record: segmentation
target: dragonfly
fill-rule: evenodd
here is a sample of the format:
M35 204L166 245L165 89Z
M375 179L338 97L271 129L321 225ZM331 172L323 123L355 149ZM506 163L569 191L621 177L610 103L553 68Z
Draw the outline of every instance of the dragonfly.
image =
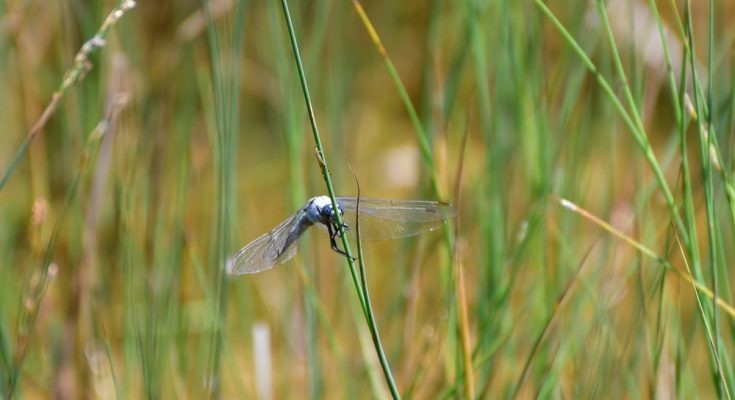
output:
M250 274L267 270L284 263L294 257L297 251L297 241L307 229L315 225L328 231L332 250L347 257L345 252L337 246L336 238L341 228L348 232L356 220L358 212L358 197L336 197L336 211L329 196L318 196L312 198L301 208L273 229L259 237L238 251L235 255L229 272L233 275ZM452 204L434 201L418 200L389 200L360 197L359 202L360 239L371 240L387 240L408 237L439 228L457 214ZM341 227L337 222L336 212L342 216L343 223Z

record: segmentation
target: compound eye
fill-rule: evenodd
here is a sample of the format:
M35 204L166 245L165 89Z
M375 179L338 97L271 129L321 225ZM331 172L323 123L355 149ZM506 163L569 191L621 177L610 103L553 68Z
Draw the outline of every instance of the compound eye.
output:
M341 204L337 204L337 205L340 215L344 215L344 211L342 206Z
M321 210L321 214L328 217L333 215L333 210L331 205L325 205Z

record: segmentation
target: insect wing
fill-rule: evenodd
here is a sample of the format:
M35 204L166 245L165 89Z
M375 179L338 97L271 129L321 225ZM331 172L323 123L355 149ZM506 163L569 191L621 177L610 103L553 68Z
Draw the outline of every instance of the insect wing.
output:
M261 236L238 251L234 258L231 273L235 275L255 273L272 268L289 260L296 254L297 249L296 240L292 240L291 243L287 243L291 231L295 225L303 215L303 211L301 210L289 218L267 233Z
M450 204L432 201L414 200L390 200L367 198L360 198L359 211L361 237L366 240L384 240L401 238L415 235L440 228L447 220L452 218L456 215L456 211ZM357 201L356 197L337 197L337 201L342 207L344 212L343 219L354 230L355 224Z

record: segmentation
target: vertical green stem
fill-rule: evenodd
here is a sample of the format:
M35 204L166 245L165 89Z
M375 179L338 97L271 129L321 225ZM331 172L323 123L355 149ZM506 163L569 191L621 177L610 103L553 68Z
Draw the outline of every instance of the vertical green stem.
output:
M303 169L303 138L301 134L300 104L287 69L289 65L289 53L285 45L278 6L276 2L269 2L267 10L271 28L271 35L273 39L275 56L274 65L283 107L283 120L289 169L289 197L291 208L296 209L303 205L306 190ZM318 300L315 290L310 290L310 286L315 282L316 271L306 261L309 257L303 257L303 284L302 297L304 313L304 333L306 344L306 353L308 369L309 398L316 399L323 397L321 393L321 377L319 363L317 319L316 305ZM316 61L316 56L311 58Z
M714 374L718 388L729 400L731 396L720 355L719 340L718 312L716 307L718 294L718 282L716 244L718 235L715 228L716 224L714 206L713 168L710 150L713 144L712 139L714 132L711 122L712 108L705 109L704 101L709 102L711 93L707 93L707 99L702 99L701 87L696 68L696 50L694 40L694 33L690 2L686 1L686 8L687 21L686 26L687 39L689 47L688 60L692 76L694 106L698 117L696 121L699 134L700 154L702 166L702 177L704 190L705 208L707 223L708 247L708 255L712 272L713 307L711 309L707 304L703 309L702 318L706 320L709 314L712 319L712 331L709 338L712 356L716 367ZM713 62L710 57L709 62Z
M75 56L73 65L66 71L58 89L54 92L50 101L39 118L34 124L16 152L8 166L0 177L0 190L3 188L25 154L33 140L41 133L46 124L57 110L69 88L85 77L90 56L105 45L105 38L112 27L130 10L135 7L135 0L121 0L116 7L112 10L93 37L83 44Z
M335 194L332 183L326 160L324 155L323 148L316 121L299 51L288 7L286 0L282 0L282 5L292 47L297 66L300 82L305 100L310 123L316 148L315 149L319 165L334 209L337 209ZM365 301L357 276L351 251L344 230L341 226L343 222L340 214L336 213L340 236L347 258L351 274L356 288L358 289L359 299L364 312L366 312L365 307Z
M331 180L320 137L301 59L288 6L287 0L281 0L282 5L297 68L316 148L317 159L334 209L338 209L333 186ZM369 303L367 299L367 288L359 283L351 251L343 226L343 222L340 213L336 213L339 232L352 278L360 301L363 312L371 332L376 351L381 359L381 363L388 386L394 399L400 399L400 395L386 361L380 340L375 325L375 320Z
M232 40L229 44L229 53L224 59L229 63L225 66L222 62L223 54L213 15L211 1L204 1L203 6L208 22L208 36L210 48L211 70L215 109L216 130L213 151L216 174L216 221L213 257L215 300L214 321L210 347L210 357L207 373L208 395L212 398L220 398L220 361L223 346L225 321L227 310L227 276L225 270L230 243L230 226L233 195L234 168L232 155L234 134L237 130L239 99L238 95L239 87L238 73L244 22L244 0L239 0L237 4L236 22L232 30Z
M386 357L381 344L378 330L372 311L366 314L367 317L372 339L377 352L386 379L392 394L395 399L400 398ZM366 272L361 242L359 222L359 214L360 192L358 182L358 197L356 211L358 218L356 218L356 227L358 259L361 283L366 304L368 310L372 310L370 298L367 285Z

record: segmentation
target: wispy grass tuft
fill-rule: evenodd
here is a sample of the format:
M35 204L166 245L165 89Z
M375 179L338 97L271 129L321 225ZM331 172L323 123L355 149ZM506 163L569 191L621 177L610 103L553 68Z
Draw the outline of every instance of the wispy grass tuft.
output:
M703 284L695 280L678 269L674 268L666 259L635 239L630 237L585 209L566 199L560 198L556 198L560 205L569 210L580 215L614 236L622 240L662 266L672 271L681 278L692 284L697 291L714 301L715 299L718 306L735 320L735 307L727 303L721 298L716 298L712 290Z
M365 260L361 238L359 215L359 210L361 194L359 180L355 177L357 192L357 200L355 212L356 214L355 228L358 254L357 260L359 265L360 281L363 294L365 300L366 316L373 343L379 359L383 372L391 393L394 399L400 399L400 395L398 391L388 362L381 343L376 321L374 317L368 287L366 273Z
M53 261L58 238L81 185L82 181L86 179L93 165L101 142L115 124L122 107L127 103L127 96L114 92L111 96L111 103L104 118L88 136L84 151L79 162L77 172L71 184L68 189L64 203L54 223L51 234L39 265L35 268L31 268L27 277L19 304L12 364L10 368L4 393L4 397L11 398L15 396L18 383L31 341L36 321L43 305L44 297L50 285L59 274L59 265Z
M356 11L384 62L394 84L409 115L419 142L423 160L427 165L429 173L432 191L437 197L441 198L438 184L436 167L429 139L418 115L405 87L378 34L369 19L363 8L358 0L353 0L353 5Z
M212 271L213 271L214 321L211 334L209 363L207 371L207 391L210 398L221 398L221 359L224 345L228 298L226 266L231 249L232 216L234 209L234 188L235 174L234 153L236 133L239 132L239 92L241 52L245 27L245 17L246 2L242 0L237 1L233 25L224 34L218 31L213 14L211 1L205 0L203 4L208 23L207 29L211 64L210 68L216 128L212 150L212 158L215 162L216 184L216 201L215 205L216 221L213 238Z
M105 46L107 33L129 10L134 8L137 3L133 0L122 0L110 13L104 21L95 35L81 47L74 58L74 63L65 73L59 88L53 93L50 101L37 121L33 125L0 178L0 191L2 189L34 140L43 130L49 120L57 110L69 88L85 77L92 67L89 58L97 50Z
M464 132L460 146L460 152L454 186L454 199L457 212L454 234L455 239L454 254L455 276L456 288L455 290L458 314L459 327L462 351L462 357L465 393L465 397L472 399L476 397L475 390L475 382L472 361L472 355L471 330L467 301L467 295L461 250L457 248L456 238L459 237L462 207L461 198L461 191L467 145L470 129L470 114L468 111L468 116Z

